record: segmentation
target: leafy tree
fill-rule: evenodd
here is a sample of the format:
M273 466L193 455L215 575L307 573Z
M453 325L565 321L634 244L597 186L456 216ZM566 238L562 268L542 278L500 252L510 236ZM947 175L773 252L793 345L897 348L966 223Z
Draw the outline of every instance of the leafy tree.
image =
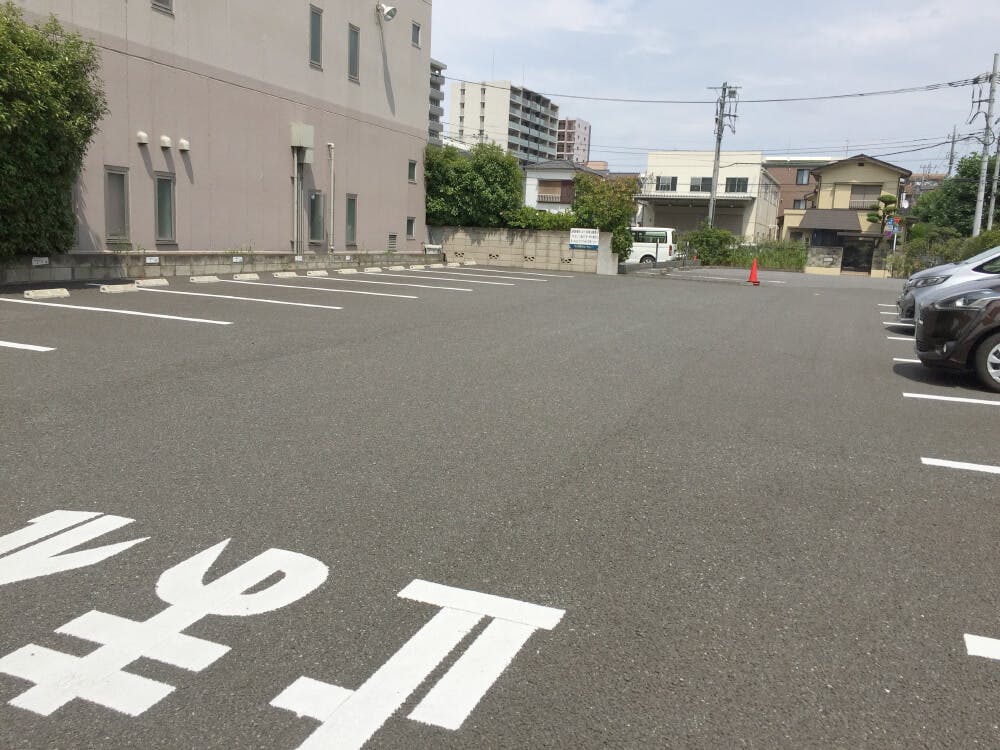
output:
M739 243L739 238L728 230L713 226L704 221L698 229L683 233L679 239L679 246L693 248L699 259L706 265L729 265L734 261L733 254ZM688 256L692 254L689 249Z
M970 236L972 232L981 161L981 155L973 154L960 159L955 175L943 181L938 188L920 195L910 214L921 222L954 229L964 236ZM991 180L988 179L983 209L987 211L991 192ZM992 174L995 157L990 157L987 170Z
M619 262L626 260L630 256L632 245L631 224L636 212L635 196L639 189L638 178L605 178L590 173L580 172L574 177L574 191L573 212L579 220L578 226L585 228L594 228L612 232L612 252L617 253Z
M0 6L0 183L0 258L27 253L47 254L67 251L73 244L76 224L71 197L87 148L107 107L99 72L99 58L94 44L64 30L54 17L38 27L24 21L21 9L9 0Z
M897 198L890 194L882 194L878 199L877 204L873 205L867 216L867 219L870 223L879 224L879 235L875 242L876 249L879 247L884 237L888 220L896 215Z
M573 211L555 212L550 212L527 206L521 206L515 210L506 212L504 218L507 226L511 228L535 230L558 230L567 231L572 228L581 226L580 220Z
M432 226L456 226L497 227L506 225L503 216L523 205L523 176L516 158L494 144L475 145L467 156L454 147L428 147L425 153L426 213L427 223Z

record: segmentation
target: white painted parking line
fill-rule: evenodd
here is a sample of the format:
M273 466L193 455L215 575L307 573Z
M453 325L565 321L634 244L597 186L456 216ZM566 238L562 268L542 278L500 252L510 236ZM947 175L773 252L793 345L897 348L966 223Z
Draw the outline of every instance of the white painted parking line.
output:
M354 283L386 285L416 288L435 289L447 291L468 292L472 292L472 289L466 288L428 285L399 282L391 282L357 278L319 277L302 277L308 281L312 281L342 283Z
M0 341L0 347L10 348L38 352L46 352L55 351L55 349L51 347L47 347L4 341Z
M877 305L880 307L891 308L896 309L898 305L892 304L885 304L881 303Z
M478 273L496 273L543 277L569 279L576 278L570 274L551 274L545 273L514 270L488 269L488 268L477 267L473 269Z
M442 270L434 271L424 271L413 269L411 273L420 274L434 273L444 275L459 276L467 278L493 278L517 281L522 281L540 283L549 283L543 279L535 278L524 278L517 276L490 276L478 273L474 273L463 271L446 271Z
M906 322L896 321L883 321L883 325L889 327L900 327L915 328L915 324Z
M886 338L889 340L908 341L912 342L915 341L914 337L887 336Z
M896 362L903 363L920 364L920 359L897 358L893 358L893 361Z
M232 280L222 280L223 283L229 283L271 287L302 290L366 295L407 299L420 299L412 295L407 295L347 290L324 288L309 286L303 286L291 284L277 284L261 282L240 281Z
M507 282L480 281L474 280L470 280L464 283L473 284L498 285L507 286L515 286L515 284ZM431 276L422 276L421 278L426 279L450 282L454 282L455 279L445 277ZM385 277L414 278L412 274L396 274L384 273L380 276Z
M898 312L882 311L881 310L880 315L887 316L897 316Z
M675 275L679 278L684 277L699 279L712 280L739 281L742 283L750 283L737 277L724 277L692 274L688 272L679 272ZM789 283L785 281L765 280L761 279L760 284L776 284L783 285Z
M1000 660L1000 640L996 639L968 634L964 634L964 639L967 650L968 656L977 656L994 660Z
M174 290L156 289L141 289L140 291L162 294L173 294L221 299L227 300L253 302L302 307L335 310L343 310L343 307L304 303L300 303L266 299L206 293L186 292Z
M57 303L42 302L27 300L13 299L0 297L0 302L9 302L60 308L82 311L101 312L159 319L172 320L183 322L223 325L232 325L232 321L223 321L152 313L136 311ZM151 291L147 288L142 291Z
M979 399L960 397L943 396L928 394L908 393L904 393L902 397L906 398L943 401L948 402L962 403L982 405L1000 406L1000 401L995 400Z
M924 465L985 473L1000 475L1000 466L994 466L961 462L944 460L922 457L921 461Z

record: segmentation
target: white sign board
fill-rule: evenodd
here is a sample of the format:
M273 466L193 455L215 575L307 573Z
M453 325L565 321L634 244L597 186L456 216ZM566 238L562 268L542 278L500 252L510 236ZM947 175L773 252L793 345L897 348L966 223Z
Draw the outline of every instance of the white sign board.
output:
M599 245L599 229L573 228L570 231L570 249L576 249L597 250Z
M32 266L44 266L49 264L49 258L44 256L37 256L32 258Z

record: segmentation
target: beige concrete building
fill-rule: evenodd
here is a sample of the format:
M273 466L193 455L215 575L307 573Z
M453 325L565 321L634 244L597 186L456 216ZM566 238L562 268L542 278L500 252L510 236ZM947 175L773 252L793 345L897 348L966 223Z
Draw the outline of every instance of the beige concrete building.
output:
M637 224L641 226L671 227L680 232L696 229L706 220L712 187L714 151L661 151L648 153L647 170L641 178ZM750 242L776 238L779 189L776 181L764 167L762 151L735 152L722 152L716 203L715 226L728 230Z
M814 194L808 198L806 208L784 210L783 238L806 243L809 247L806 271L812 273L839 274L843 272L862 273L880 277L886 276L885 259L892 242L881 237L879 225L867 221L867 215L882 194L887 194L899 199L910 171L862 154L812 169L817 184Z
M18 0L30 21L51 14L98 45L110 111L89 149L75 199L79 221L77 252L140 250L149 253L219 251L347 252L421 249L424 232L423 151L428 139L428 72L430 68L431 1L399 0L394 18L386 19L371 0L134 0Z
M578 164L586 165L590 159L591 132L592 128L588 121L578 119L562 119L558 121L557 152L557 159L568 160Z

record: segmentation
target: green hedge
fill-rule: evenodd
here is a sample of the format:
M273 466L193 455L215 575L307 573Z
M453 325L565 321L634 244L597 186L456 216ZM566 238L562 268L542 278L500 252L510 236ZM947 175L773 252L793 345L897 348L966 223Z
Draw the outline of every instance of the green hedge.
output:
M688 257L697 257L705 265L740 267L749 268L756 256L759 267L775 270L801 271L805 268L807 257L807 250L804 244L797 242L771 240L755 245L740 244L738 237L728 230L703 225L698 229L683 233L678 240L679 247L687 253Z

